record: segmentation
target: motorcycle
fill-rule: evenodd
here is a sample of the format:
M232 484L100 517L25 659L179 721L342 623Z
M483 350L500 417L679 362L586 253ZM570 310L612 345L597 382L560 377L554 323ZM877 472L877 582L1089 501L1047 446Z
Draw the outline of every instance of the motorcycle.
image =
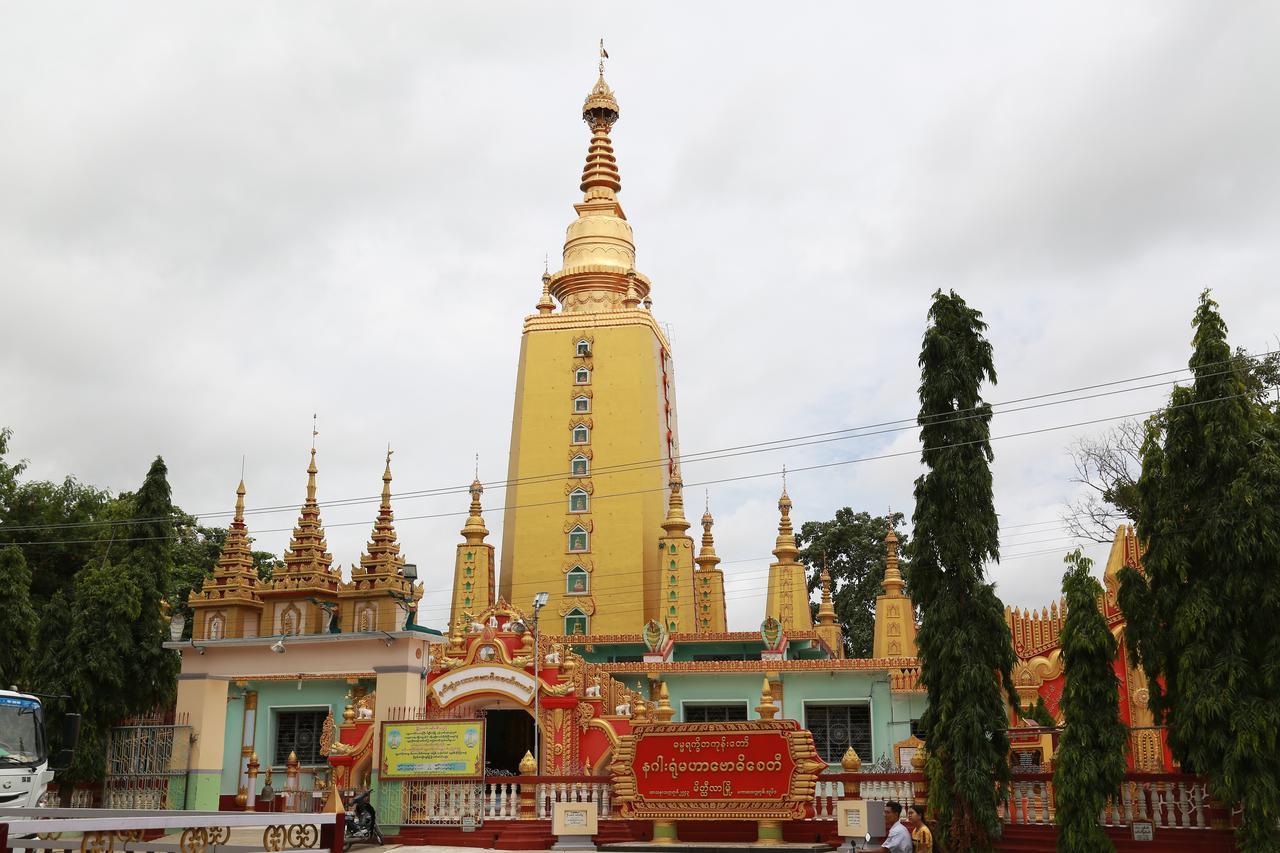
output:
M366 790L351 800L347 805L347 811L345 820L344 851L349 850L354 844L364 843L382 846L385 842L377 824L376 812L370 801L371 790Z

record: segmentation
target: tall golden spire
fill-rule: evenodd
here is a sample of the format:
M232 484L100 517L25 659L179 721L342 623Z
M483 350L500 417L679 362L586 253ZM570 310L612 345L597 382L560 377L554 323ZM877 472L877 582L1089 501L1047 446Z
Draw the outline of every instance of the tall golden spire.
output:
M715 550L712 528L714 521L713 517L709 510L709 502L701 519L703 533L700 551L695 561L701 570L705 571L714 569L721 561Z
M716 553L712 534L713 518L710 512L708 500L701 522L703 529L701 548L695 560L698 568L695 577L696 611L696 625L698 633L717 633L726 631L726 617L723 572L717 567L721 560Z
M772 616L778 619L787 630L810 630L813 626L804 567L797 560L799 553L790 516L792 502L786 490L784 469L784 485L779 501L780 520L775 547L773 551L776 561L770 565L769 582L765 616Z
M691 525L684 515L682 492L683 484L679 469L675 468L672 472L670 478L670 494L667 515L662 525L668 536L677 536L685 534Z
M898 547L899 540L892 526L893 513L889 513L890 527L885 537L886 551L886 569L883 582L884 594L877 597L873 639L873 658L915 657L917 653L915 614L912 602L903 592L904 582L899 568Z
M578 217L567 230L563 251L563 268L552 275L546 291L560 302L565 312L601 312L633 308L649 296L649 280L638 272L628 278L627 272L635 270L635 246L631 227L616 196L621 191L621 178L609 133L621 114L617 99L604 77L602 60L598 78L583 102L582 116L592 133L579 187L584 194L583 201L575 205ZM539 303L539 312L545 313L545 300Z
M780 514L780 519L775 548L772 552L779 562L786 564L794 564L799 554L799 550L796 544L790 513L793 506L784 482L783 490L779 500L778 507Z
M836 614L834 610L831 592L832 580L824 558L824 563L820 581L822 593L821 603L818 610L818 621L820 625L831 625L836 623Z
M488 533L482 514L481 497L484 491L483 486L477 477L468 488L471 499L468 519L460 532L468 544L477 545L482 543Z
M819 636L826 644L836 658L845 658L845 653L842 627L838 622L832 599L832 581L824 554L823 569L821 575L821 584L822 596L817 615L818 622L815 629Z
M251 554L250 543L244 518L244 500L246 492L243 479L241 479L236 491L235 513L215 569L215 575L233 576L239 574L256 583L257 574Z
M885 538L887 554L886 559L886 571L882 584L886 595L895 596L902 596L904 581L900 573L897 551L899 539L891 526Z
M192 637L197 640L241 638L256 635L263 604L259 593L261 586L252 556L244 515L245 484L242 477L236 491L235 512L212 576L204 581L200 590L192 590L187 599L193 612Z
M318 470L316 464L316 448L311 449L306 499L303 505L288 548L284 555L284 573L307 575L332 573L332 555L327 552L327 546L316 496L317 492L316 477Z
M360 560L360 570L368 574L396 574L405 561L401 556L393 521L394 517L391 506L391 487L392 477L390 464L393 451L388 448L384 472L382 477L383 485L379 510L369 544Z

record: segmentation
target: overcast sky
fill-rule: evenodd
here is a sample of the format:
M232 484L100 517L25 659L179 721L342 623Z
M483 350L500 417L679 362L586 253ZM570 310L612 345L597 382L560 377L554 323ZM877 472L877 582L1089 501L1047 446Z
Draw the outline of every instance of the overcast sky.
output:
M244 454L249 507L284 507L248 519L259 548L283 551L304 492L313 413L317 413L321 500L376 496L388 441L399 492L466 486L478 452L482 480L504 479L521 323L538 299L544 254L557 262L589 138L579 114L603 35L622 116L613 133L640 269L653 280L654 311L673 336L682 449L689 453L913 417L918 351L931 292L952 287L987 316L1000 381L986 397L1002 401L1185 367L1197 293L1212 286L1238 346L1273 350L1280 330L1280 5L1264 2L897 3L765 4L53 3L5 3L0 34L0 421L13 429L12 455L30 459L30 476L136 489L155 454L164 455L178 504L225 525ZM777 521L778 471L900 452L899 456L794 473L788 480L797 520L829 519L837 508L911 511L918 435L910 429L685 466L689 504L701 505L705 481L767 474L709 486L733 629L758 626ZM1039 607L1057 597L1067 539L1056 520L1075 493L1066 447L1103 423L995 440L995 483L1006 560L991 571L1007 604ZM396 501L402 548L427 579L422 620L441 625L467 498L463 492ZM1149 411L1168 395L1167 386L996 416L995 436ZM345 566L359 560L377 504L355 503L323 510L331 552ZM484 495L492 542L501 543L501 487Z

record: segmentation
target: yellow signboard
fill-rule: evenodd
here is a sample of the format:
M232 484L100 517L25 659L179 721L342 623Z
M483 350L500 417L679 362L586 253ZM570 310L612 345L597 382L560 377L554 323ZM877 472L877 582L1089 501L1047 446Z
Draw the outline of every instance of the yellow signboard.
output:
M382 727L381 777L385 779L400 779L462 777L482 778L484 774L484 723L480 720L383 722Z

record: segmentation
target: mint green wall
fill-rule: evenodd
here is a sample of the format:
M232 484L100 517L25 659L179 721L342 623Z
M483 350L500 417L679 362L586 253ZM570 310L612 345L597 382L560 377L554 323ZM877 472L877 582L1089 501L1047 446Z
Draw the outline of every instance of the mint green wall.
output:
M263 781L267 767L271 765L274 754L276 728L274 710L330 709L339 721L346 702L345 696L350 688L344 680L302 681L300 690L297 681L250 682L249 688L258 691L258 708L254 734L254 747L258 754L260 763L259 786ZM222 795L234 795L238 789L238 770L244 705L242 697L228 702L226 724L224 731L224 755L221 791ZM274 779L273 783L278 790L283 784L283 779ZM245 689L233 688L236 693L243 693ZM277 775L283 765L277 765Z
M746 702L748 719L759 719L753 708L759 704L762 679L759 674L726 674L692 673L688 675L668 675L666 680L670 704L677 711L673 721L684 722L683 703L688 702L718 703Z
M807 673L783 672L784 697L784 717L804 721L804 703L809 702L870 702L873 756L859 756L866 762L874 761L890 753L894 744L909 737L911 720L920 716L926 704L923 695L891 695L887 673Z

